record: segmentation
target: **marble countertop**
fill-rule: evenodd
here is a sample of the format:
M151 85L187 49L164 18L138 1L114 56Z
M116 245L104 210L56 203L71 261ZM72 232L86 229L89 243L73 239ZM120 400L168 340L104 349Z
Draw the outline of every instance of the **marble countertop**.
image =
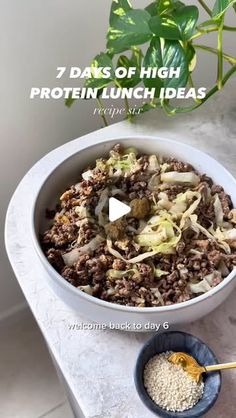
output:
M19 185L9 205L6 223L6 244L9 258L17 279L62 374L86 418L150 418L154 415L143 406L136 392L133 381L133 371L137 355L143 343L150 337L151 333L129 333L107 330L101 331L72 330L70 325L90 322L71 310L51 292L46 283L46 273L42 267L32 246L29 230L30 215L34 194L34 190L55 164L75 151L78 143L82 139L76 139L53 151L41 160L28 172ZM135 123L121 122L91 134L96 142L102 137L126 136L130 134L155 134L159 136L171 138L191 144L210 154L221 162L236 176L236 143L236 90L229 84L226 89L213 100L193 113L170 118L160 112L154 111L137 118ZM201 320L178 328L192 333L201 338L211 346L220 361L225 362L236 360L236 312L235 308L236 290L224 304L213 313ZM235 418L236 408L235 394L236 390L236 371L224 371L223 378L223 387L218 401L214 408L206 415L210 418Z

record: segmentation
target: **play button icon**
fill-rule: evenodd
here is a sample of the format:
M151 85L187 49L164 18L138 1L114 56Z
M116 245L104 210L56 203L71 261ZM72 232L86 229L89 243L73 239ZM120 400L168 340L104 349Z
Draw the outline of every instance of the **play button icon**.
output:
M114 222L115 221L123 216L127 215L131 210L131 208L127 205L123 203L115 198L111 197L109 200L109 218L110 222Z

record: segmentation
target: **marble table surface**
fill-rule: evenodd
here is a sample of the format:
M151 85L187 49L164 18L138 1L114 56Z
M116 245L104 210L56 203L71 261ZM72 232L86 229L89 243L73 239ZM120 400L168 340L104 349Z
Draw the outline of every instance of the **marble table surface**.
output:
M19 185L9 205L6 222L6 243L8 255L16 277L61 372L75 399L86 418L150 418L154 415L143 405L136 392L133 381L133 371L137 355L143 343L150 337L150 333L133 333L105 330L72 330L70 325L90 322L71 310L53 294L46 284L46 273L41 266L33 249L29 231L30 213L34 196L34 190L55 164L76 150L78 142L87 138L86 137L69 142L53 151L41 160L28 172ZM135 123L121 122L91 134L96 142L105 136L109 138L119 135L140 134L155 134L159 136L171 138L191 144L210 154L221 162L236 176L236 91L230 85L213 100L193 113L170 118L159 112L154 111L136 119ZM201 338L211 346L220 361L225 362L236 360L236 290L214 313L201 320L178 328L192 333ZM236 371L224 371L222 391L215 407L207 414L207 418L234 418L236 414Z

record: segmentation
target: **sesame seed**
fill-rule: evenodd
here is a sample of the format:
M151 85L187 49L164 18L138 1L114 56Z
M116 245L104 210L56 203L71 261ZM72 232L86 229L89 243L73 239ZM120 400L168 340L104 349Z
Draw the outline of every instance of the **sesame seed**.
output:
M169 352L162 353L155 356L149 360L144 369L144 385L150 398L159 406L167 411L178 412L182 412L192 408L203 396L204 388L204 382L197 383L183 368L168 361L168 357L174 352L169 351Z

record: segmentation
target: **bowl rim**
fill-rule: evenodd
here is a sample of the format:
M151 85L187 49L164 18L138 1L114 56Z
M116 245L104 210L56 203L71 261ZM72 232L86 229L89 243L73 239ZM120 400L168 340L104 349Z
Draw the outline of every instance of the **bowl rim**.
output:
M146 312L153 313L158 313L169 312L177 310L187 309L202 302L218 293L233 280L236 275L236 266L222 282L209 291L201 295L187 301L166 306L150 307L135 307L123 305L120 305L97 298L86 293L77 288L65 280L52 266L47 259L41 247L35 228L36 208L39 196L44 186L48 180L54 173L57 169L74 156L84 150L94 148L98 145L117 142L121 142L126 140L143 141L158 141L163 143L165 142L176 147L180 146L187 149L191 152L205 157L222 171L234 183L236 189L236 180L232 174L220 163L208 154L191 145L175 140L153 135L135 135L117 136L106 139L105 134L104 137L98 140L97 139L95 144L92 140L79 143L76 151L72 151L69 155L58 164L47 174L37 190L33 203L30 222L30 232L34 248L42 264L52 279L52 276L62 288L71 292L76 296L84 299L88 302L101 306L105 308L110 308L119 311L137 313L142 313ZM49 153L48 155L52 154L55 150Z
M164 331L166 332L156 333L144 343L138 354L136 361L133 375L134 379L135 387L140 398L146 407L155 414L158 413L160 417L170 417L173 412L165 410L155 403L149 396L144 386L141 389L138 378L140 375L138 368L144 352L150 345L154 340L159 338L164 335L170 334L172 335L179 334L184 335L188 338L191 338L198 341L201 345L206 346L216 364L220 364L215 354L209 346L208 344L203 341L198 337L192 334L182 331ZM222 376L221 371L213 372L218 375L219 380L217 388L217 392L214 396L209 404L201 415L194 415L194 418L202 416L206 413L213 407L217 400L221 390L222 384ZM191 409L181 412L174 412L174 418L181 418L181 414L183 414L191 411L192 407ZM154 356L150 356L149 361L152 357ZM160 415L162 413L163 411L163 415Z

